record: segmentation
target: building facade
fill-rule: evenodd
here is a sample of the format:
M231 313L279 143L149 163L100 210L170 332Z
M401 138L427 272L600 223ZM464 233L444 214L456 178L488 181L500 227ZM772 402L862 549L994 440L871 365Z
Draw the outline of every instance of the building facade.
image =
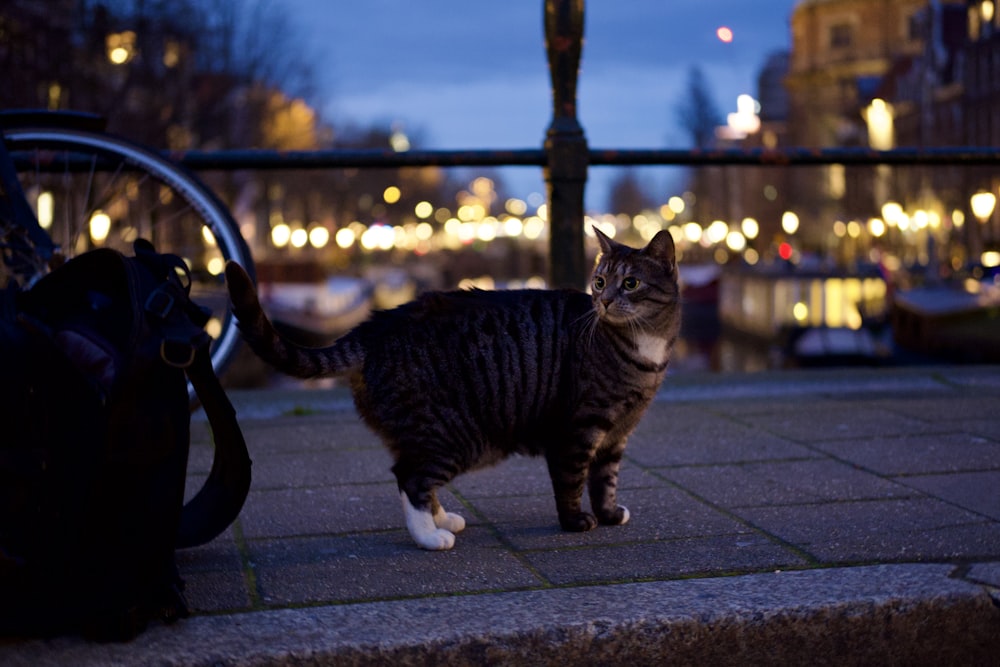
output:
M1000 138L1000 12L994 0L804 0L797 5L791 18L792 47L785 84L789 99L787 145L809 147L868 147L879 150L900 147L999 146ZM800 243L817 250L837 245L834 225L852 220L863 222L882 215L884 204L898 204L908 216L920 221L931 220L928 231L909 235L908 261L932 262L950 246L976 247L994 242L997 212L981 228L963 223L974 218L970 208L970 194L984 190L995 192L1000 182L993 168L845 167L834 165L794 171L789 206L801 219Z

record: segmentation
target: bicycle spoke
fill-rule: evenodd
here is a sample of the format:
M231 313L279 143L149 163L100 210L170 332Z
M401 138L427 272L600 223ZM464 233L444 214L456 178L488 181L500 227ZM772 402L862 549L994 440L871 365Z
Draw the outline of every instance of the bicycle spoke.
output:
M111 136L64 128L6 128L7 144L21 156L19 170L26 190L31 186L36 197L47 192L53 208L49 233L69 257L101 245L130 253L132 240L143 234L161 251L180 255L192 268L192 292L205 305L212 309L213 363L218 370L238 345L239 336L230 313L221 270L225 260L233 259L252 270L253 261L236 225L225 207L189 173L154 153ZM107 229L95 229L95 215L100 212L107 216L100 221Z

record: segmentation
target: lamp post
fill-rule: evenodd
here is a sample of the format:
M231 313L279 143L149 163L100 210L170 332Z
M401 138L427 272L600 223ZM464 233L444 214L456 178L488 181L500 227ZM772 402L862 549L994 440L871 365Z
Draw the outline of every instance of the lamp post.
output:
M969 225L969 246L970 258L974 261L979 261L983 251L983 228L989 220L993 213L996 205L996 196L990 191L981 191L972 195L970 199L970 205L973 215L979 220L980 225Z
M576 114L577 96L577 83L584 31L584 0L546 0L544 7L544 22L547 52L553 96L553 116L544 141L548 159L544 172L548 192L550 236L550 282L553 287L568 286L585 288L587 277L584 244L584 195L589 159L588 144Z

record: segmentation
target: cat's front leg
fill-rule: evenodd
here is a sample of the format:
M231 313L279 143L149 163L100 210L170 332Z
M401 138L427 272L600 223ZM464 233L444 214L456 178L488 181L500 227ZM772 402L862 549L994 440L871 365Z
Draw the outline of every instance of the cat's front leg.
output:
M435 516L429 509L415 507L409 498L407 492L404 490L400 492L407 528L415 542L422 548L430 550L449 550L455 545L455 537L454 533L437 525L435 521Z
M455 545L455 533L465 528L465 520L458 515L446 512L441 506L436 497L436 489L454 476L455 468L444 463L435 462L413 465L408 457L403 456L393 467L393 471L397 478L407 528L415 542L422 548L430 550L449 550Z
M604 446L598 450L590 464L589 473L589 492L592 509L600 523L606 525L621 525L627 523L630 517L629 511L626 507L618 505L616 497L619 469L625 446L625 439Z
M560 524L563 530L578 532L588 531L596 527L599 520L592 514L581 509L581 502L589 461L589 453L585 451L577 452L562 451L549 453L546 458L553 487Z
M439 502L435 493L432 497L431 509L432 509L433 522L437 528L442 528L450 532L455 533L461 532L466 526L466 520L460 515L445 511Z

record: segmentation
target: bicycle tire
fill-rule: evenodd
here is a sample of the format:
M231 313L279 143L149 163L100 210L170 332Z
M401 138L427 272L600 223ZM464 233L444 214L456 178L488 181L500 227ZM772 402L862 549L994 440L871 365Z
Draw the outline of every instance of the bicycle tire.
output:
M230 259L240 263L255 280L253 258L238 226L224 203L189 170L142 146L105 133L58 127L4 127L5 141L31 205L67 258L96 246L109 246L131 255L131 241L139 235L153 242L158 251L180 255L192 271L192 299L213 311L207 330L214 337L211 353L213 367L220 376L240 345L240 336L228 303L224 277L224 263ZM102 240L94 225L97 211L107 216L108 229ZM39 196L48 191L50 211L40 211ZM189 383L189 395L195 396Z

